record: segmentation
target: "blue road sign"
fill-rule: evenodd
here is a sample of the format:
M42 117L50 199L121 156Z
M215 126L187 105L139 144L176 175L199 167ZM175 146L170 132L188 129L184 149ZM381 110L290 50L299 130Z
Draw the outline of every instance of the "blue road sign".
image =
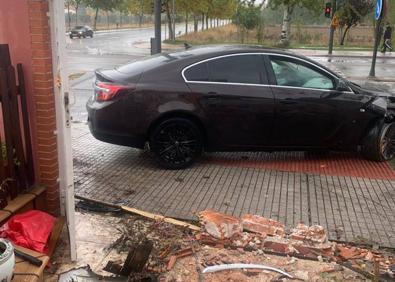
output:
M375 17L376 20L379 20L382 14L383 10L383 0L377 0L376 6Z

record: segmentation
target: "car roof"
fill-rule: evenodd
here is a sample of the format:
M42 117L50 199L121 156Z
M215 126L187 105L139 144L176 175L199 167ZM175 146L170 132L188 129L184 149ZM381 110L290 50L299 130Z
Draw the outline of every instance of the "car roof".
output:
M287 50L275 48L266 47L257 45L238 45L236 44L232 45L206 45L195 47L185 50L166 54L176 60L194 61L196 62L207 59L221 56L242 53L268 53L273 54L284 55L293 57L308 61L323 68L337 77L338 77L338 74L329 69L325 66L303 55Z
M204 46L193 47L187 50L175 52L169 54L175 57L181 58L193 56L202 56L206 55L211 56L231 54L238 53L263 53L267 52L279 54L296 55L296 54L290 51L281 49L271 48L255 45L202 45Z

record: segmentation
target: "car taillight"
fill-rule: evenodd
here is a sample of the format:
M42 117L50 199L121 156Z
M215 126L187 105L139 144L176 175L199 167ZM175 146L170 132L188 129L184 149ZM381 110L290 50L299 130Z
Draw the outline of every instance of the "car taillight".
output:
M113 83L96 82L95 85L95 97L96 101L100 102L109 101L115 98L122 90L129 89L133 89L133 87L128 87L128 86L112 84Z

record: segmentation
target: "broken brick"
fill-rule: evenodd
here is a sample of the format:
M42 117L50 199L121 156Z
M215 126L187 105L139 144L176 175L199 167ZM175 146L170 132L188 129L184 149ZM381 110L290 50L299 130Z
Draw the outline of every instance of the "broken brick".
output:
M279 239L278 241L277 239L268 237L265 241L263 246L265 250L266 250L281 254L290 254L293 252L293 248L291 248L289 243L287 241Z
M204 211L199 213L200 221L206 232L215 238L220 239L226 239L231 238L237 235L240 235L243 230L241 220L235 217L210 210Z
M325 243L327 240L327 235L325 230L322 226L316 225L312 226L308 226L304 224L300 223L297 227L293 229L291 235L290 233L290 238L294 240L296 240L313 243Z
M241 218L244 230L251 232L258 233L264 236L266 235L284 237L285 233L285 226L281 223L277 221L256 215L246 214Z

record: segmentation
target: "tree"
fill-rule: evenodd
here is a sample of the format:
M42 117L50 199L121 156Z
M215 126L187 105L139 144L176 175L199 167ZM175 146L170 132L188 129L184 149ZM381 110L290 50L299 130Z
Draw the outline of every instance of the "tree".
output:
M262 10L261 12L262 5L256 5L254 0L247 1L243 1L239 3L236 13L234 17L234 23L239 27L241 35L241 40L243 44L245 39L244 36L246 32L248 40L248 32L258 27L262 20Z
M323 9L324 1L322 0L272 0L269 2L271 9L276 9L281 6L284 8L283 14L283 18L281 34L281 43L284 45L288 45L290 40L290 30L292 18L293 13L296 7L302 7L312 11L314 11L318 14Z
M84 1L85 4L95 10L95 15L94 20L93 29L96 30L98 14L99 10L104 10L107 14L107 23L109 26L109 18L108 13L123 4L123 0L77 0L80 1Z
M141 27L143 22L144 14L152 14L153 12L153 7L154 3L153 1L141 0L126 0L126 4L128 8L129 13L133 15L138 15L139 17L139 27Z
M374 4L372 0L346 0L337 12L336 15L339 19L339 23L340 27L345 28L342 36L340 45L344 45L345 39L347 34L351 27L358 25L365 16L366 16L373 10Z

